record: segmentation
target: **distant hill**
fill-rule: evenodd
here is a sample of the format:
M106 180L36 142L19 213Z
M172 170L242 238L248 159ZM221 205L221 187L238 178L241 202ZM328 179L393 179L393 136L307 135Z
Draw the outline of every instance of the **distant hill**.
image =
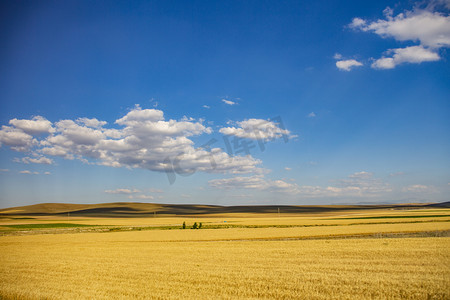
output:
M46 203L33 205L0 209L0 216L41 215L62 215L100 217L147 217L155 214L162 215L191 215L208 214L212 215L236 213L254 213L258 214L275 213L279 211L284 214L311 214L341 212L358 210L385 209L404 209L427 208L450 208L450 202L427 204L394 204L372 205L321 205L317 206L305 205L296 206L290 205L277 205L233 206L199 205L141 203L130 202L116 202L118 203L83 204Z

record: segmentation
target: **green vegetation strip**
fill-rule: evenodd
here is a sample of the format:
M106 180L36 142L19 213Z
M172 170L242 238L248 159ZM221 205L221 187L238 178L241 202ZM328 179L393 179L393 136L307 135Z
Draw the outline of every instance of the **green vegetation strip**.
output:
M194 229L190 227L182 229L182 225L158 226L125 226L103 225L91 225L68 223L56 223L34 224L6 225L0 225L0 235L31 234L46 234L84 232L109 232L132 231L157 230L193 230L214 229L243 228L291 228L295 227L299 228L306 227L320 227L341 226L364 225L391 224L427 223L444 222L450 222L450 220L434 220L414 221L385 222L369 222L361 223L339 224L326 224L282 225L252 225L226 224L209 224L203 225L201 229Z
M281 228L320 227L341 226L364 225L393 224L400 224L423 223L446 222L450 222L450 220L429 220L425 221L416 221L394 222L371 222L361 223L339 224L320 224L288 225L253 225L225 224L209 224L203 225L201 229L194 229L189 226L185 229L182 229L182 225L176 226L177 225L163 226L132 226L134 227L126 226L103 226L99 231L106 232L129 231L158 230L191 230L216 229L243 228Z
M425 221L416 221L394 222L371 222L361 223L339 224L324 224L282 225L255 225L225 224L209 224L203 225L201 229L194 229L189 226L184 230L192 230L215 229L245 228L276 228L313 227L320 227L341 226L364 225L392 224L400 224L423 223L446 222L450 222L450 220L429 220ZM102 231L104 232L127 231L159 230L177 230L182 229L181 225L178 226L172 225L168 226L136 226L132 227L128 226L103 226Z
M423 218L442 217L450 217L450 215L418 215L416 216L412 215L408 215L406 216L382 216L366 217L362 217L344 218L339 218L327 219L330 220L334 220L353 219L384 219L403 218Z

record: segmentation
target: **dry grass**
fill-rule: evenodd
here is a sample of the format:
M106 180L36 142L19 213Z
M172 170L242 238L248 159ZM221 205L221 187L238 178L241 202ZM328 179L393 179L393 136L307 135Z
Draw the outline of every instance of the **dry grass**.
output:
M449 288L449 238L360 239L346 240L264 241L180 242L151 242L147 236L148 232L127 232L125 233L56 235L46 235L2 238L0 266L0 295L6 298L35 299L122 299L126 298L187 299L268 298L287 299L446 299L450 297Z
M228 224L247 226L262 226L262 228L236 228L189 230L156 230L95 233L41 234L39 230L33 235L0 236L0 299L237 299L450 299L450 237L442 237L335 239L352 235L388 236L392 233L410 234L450 232L449 217L427 217L375 219L344 219L350 217L411 216L448 214L448 210L380 211L349 213L333 217L317 216L238 215L218 216L135 218L95 218L83 219L70 217L70 223L105 225L140 226L156 226L198 222L211 225ZM35 224L68 222L64 217L41 217L37 219L3 219L0 224ZM60 233L59 229L54 229L45 233ZM282 227L290 224L297 227Z

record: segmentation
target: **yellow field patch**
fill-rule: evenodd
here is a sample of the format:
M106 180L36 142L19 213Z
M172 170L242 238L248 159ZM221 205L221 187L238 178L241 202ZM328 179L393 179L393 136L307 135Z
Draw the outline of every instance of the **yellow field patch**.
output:
M0 237L0 299L246 299L450 299L450 236L450 219L445 210L425 211L381 211L362 211L328 216L234 214L220 216L202 215L185 217L163 216L144 218L91 218L51 216L39 216L32 219L0 219L0 226L6 235ZM62 223L92 225L102 225L99 227L51 227ZM179 229L184 221L188 228L195 222L205 225L201 230ZM105 225L118 226L119 232L86 232L90 230L116 230ZM47 227L27 228L27 224L51 224ZM23 224L18 227L7 227L12 224ZM215 225L215 230L206 228Z
M261 241L183 242L152 242L146 231L104 234L48 235L13 237L2 237L0 245L0 295L7 298L36 299L122 299L126 298L185 299L273 298L280 299L449 299L449 238L356 239L348 240ZM202 231L189 231L184 233L198 233Z

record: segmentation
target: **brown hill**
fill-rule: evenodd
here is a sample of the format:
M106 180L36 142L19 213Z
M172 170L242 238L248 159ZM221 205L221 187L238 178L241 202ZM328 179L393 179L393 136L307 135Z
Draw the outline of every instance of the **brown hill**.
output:
M62 215L100 217L145 217L150 216L156 213L159 215L192 215L207 214L211 215L237 213L253 213L258 214L277 213L278 209L284 214L314 214L364 210L389 209L404 209L450 207L450 202L431 204L397 204L375 205L320 205L316 206L306 205L295 206L291 205L222 206L213 205L173 204L140 203L132 202L116 202L118 203L83 204L46 203L33 205L0 209L0 216L41 215Z

